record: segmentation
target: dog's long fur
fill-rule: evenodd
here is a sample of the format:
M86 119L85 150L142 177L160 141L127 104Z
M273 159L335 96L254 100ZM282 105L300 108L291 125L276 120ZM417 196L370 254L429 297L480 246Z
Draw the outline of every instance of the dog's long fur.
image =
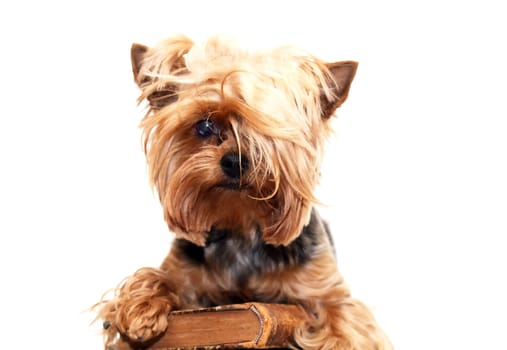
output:
M391 349L391 345L378 326L369 310L360 302L352 298L337 268L329 232L313 206L317 201L313 194L319 175L324 143L330 131L329 119L346 98L358 64L350 61L327 64L304 52L286 47L264 52L249 52L218 36L198 45L183 36L174 36L151 48L135 43L132 48L132 62L134 77L142 92L139 101L149 101L148 111L142 123L145 149L152 183L158 192L167 224L176 237L169 254L160 267L140 269L123 283L111 300L100 303L99 317L106 322L106 346L120 334L136 342L147 342L164 332L167 326L167 315L170 310L252 301L300 304L308 311L308 323L294 334L294 347L305 349L337 349L372 350Z

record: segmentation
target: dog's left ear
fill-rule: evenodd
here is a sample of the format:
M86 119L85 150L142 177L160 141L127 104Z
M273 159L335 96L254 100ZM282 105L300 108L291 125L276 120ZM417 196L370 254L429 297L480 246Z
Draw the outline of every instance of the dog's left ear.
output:
M330 117L335 111L347 98L351 84L354 78L357 69L358 63L354 61L340 61L342 62L328 63L326 65L331 77L334 81L328 82L328 90L327 92L322 89L320 98L321 102L322 117L326 119Z

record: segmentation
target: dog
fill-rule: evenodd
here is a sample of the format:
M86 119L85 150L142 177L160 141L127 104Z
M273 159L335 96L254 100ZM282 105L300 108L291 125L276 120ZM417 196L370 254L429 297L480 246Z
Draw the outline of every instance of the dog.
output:
M324 144L331 132L330 121L336 110L347 98L357 67L354 61L327 63L295 47L281 47L263 51L248 51L231 40L218 36L198 44L183 35L175 35L151 48L134 43L130 52L134 79L141 91L139 102L147 101L147 113L141 123L145 151L151 183L159 197L168 227L176 235L169 253L159 268L142 268L124 281L111 299L99 303L98 317L103 320L106 347L120 335L136 343L146 343L166 332L168 313L173 310L255 301L301 305L308 314L308 322L293 334L292 347L304 349L378 350L391 349L391 344L366 306L352 297L337 268L333 244L328 227L315 208L314 190L319 179Z

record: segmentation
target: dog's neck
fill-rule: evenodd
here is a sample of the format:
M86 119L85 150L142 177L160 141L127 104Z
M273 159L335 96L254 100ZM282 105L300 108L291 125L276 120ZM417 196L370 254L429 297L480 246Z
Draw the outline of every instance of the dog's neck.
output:
M215 244L227 238L227 236L233 231L229 229L218 229L212 228L212 230L208 233L205 246L207 247L213 244Z
M220 229L211 229L208 235L205 246L202 247L182 238L176 239L175 246L182 258L210 269L221 268L228 266L235 266L239 268L239 265L245 264L244 268L255 274L257 268L262 269L271 264L275 266L288 264L293 265L300 265L306 263L314 254L319 242L330 239L327 227L318 215L317 211L313 209L310 222L303 229L296 239L287 246L276 246L262 241L262 233L259 228L253 229L249 232L240 232L236 230ZM241 255L241 262L237 257Z

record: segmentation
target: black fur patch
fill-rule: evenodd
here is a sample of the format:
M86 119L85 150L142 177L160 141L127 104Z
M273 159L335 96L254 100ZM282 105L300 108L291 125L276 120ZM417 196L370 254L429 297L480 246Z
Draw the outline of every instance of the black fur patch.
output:
M211 274L219 274L231 279L231 290L224 290L219 294L209 295L205 293L197 295L199 304L203 306L211 306L232 303L238 303L255 300L260 301L273 302L273 300L264 300L263 296L257 295L255 289L249 284L250 280L265 274L299 267L304 265L316 257L321 250L322 245L330 244L328 228L314 209L309 224L305 226L299 236L288 246L276 246L265 243L262 239L262 234L260 230L249 235L228 230L212 230L209 234L205 247L200 247L188 241L181 239L176 239L173 246L173 251L179 259L185 260L190 264L201 266ZM280 299L275 301L283 303L288 301Z
M256 232L253 238L242 233L225 230L212 230L209 234L206 247L200 247L188 241L181 239L175 241L176 248L180 256L192 264L204 265L213 270L227 271L234 277L237 287L241 288L247 281L251 277L257 276L264 273L273 272L293 267L301 266L310 261L315 254L315 248L329 233L315 210L313 210L310 222L303 229L300 235L288 246L274 246L263 242L261 232Z
M176 239L173 244L176 251L178 255L185 259L190 263L200 265L205 263L204 254L204 248L196 245L189 241L182 239Z

